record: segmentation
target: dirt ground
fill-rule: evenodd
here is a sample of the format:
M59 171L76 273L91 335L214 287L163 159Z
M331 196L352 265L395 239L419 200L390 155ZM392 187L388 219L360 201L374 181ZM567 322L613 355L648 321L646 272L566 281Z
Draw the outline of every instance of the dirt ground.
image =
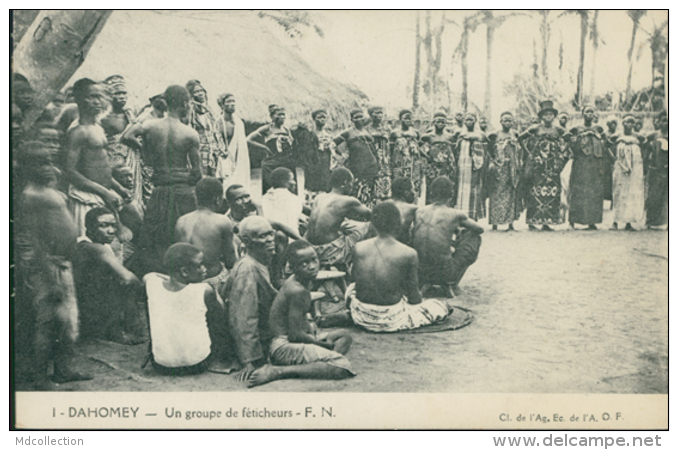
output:
M611 213L605 211L605 222L599 231L568 230L563 226L553 233L529 232L522 219L515 233L485 232L479 260L468 271L460 286L464 292L453 300L455 304L472 310L475 321L465 328L441 333L376 335L353 329L354 343L348 355L358 376L340 381L310 380L285 380L258 387L253 391L335 392L565 393L668 393L668 231L609 232ZM131 347L98 340L78 346L78 367L95 375L95 380L60 385L57 389L67 391L246 391L246 387L231 376L207 373L193 377L173 378L157 375L150 366L140 369L147 350L146 344ZM30 386L18 381L17 390L30 390Z

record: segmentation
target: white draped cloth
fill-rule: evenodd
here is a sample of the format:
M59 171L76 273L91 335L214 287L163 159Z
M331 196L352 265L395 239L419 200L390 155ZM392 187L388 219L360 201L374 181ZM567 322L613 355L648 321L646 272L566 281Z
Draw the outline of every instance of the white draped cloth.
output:
M221 131L224 135L224 141L226 144L226 155L219 155L215 176L223 180L224 193L229 186L235 184L239 184L249 189L250 185L250 161L244 124L243 120L235 113L232 115L234 126L234 134L229 144L226 134L226 126L223 114L220 119Z

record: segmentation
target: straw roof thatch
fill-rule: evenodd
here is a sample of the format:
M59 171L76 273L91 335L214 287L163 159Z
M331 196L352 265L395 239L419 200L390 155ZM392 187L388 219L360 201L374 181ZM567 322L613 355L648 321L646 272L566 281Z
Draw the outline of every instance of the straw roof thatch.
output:
M307 119L310 112L319 107L326 108L336 125L348 123L349 110L366 103L367 97L358 89L324 77L312 68L294 48L282 42L268 29L271 25L250 11L191 12L135 11L114 11L85 60L69 83L83 77L101 80L114 73L126 77L131 104L141 108L149 97L162 92L170 84L185 85L189 79L199 79L207 91L210 105L217 111L216 99L220 93L231 92L237 97L237 109L243 118L256 121L269 121L267 106L272 103L287 107L288 122Z

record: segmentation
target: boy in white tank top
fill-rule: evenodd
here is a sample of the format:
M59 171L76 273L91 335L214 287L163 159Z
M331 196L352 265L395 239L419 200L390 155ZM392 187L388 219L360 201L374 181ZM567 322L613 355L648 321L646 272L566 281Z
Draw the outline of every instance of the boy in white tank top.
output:
M153 367L160 373L168 375L188 375L200 373L206 370L219 373L229 373L238 368L235 361L230 361L223 356L227 346L225 309L212 287L202 281L206 274L203 254L198 247L184 243L177 243L170 247L164 257L164 264L169 274L149 273L143 278L147 295Z

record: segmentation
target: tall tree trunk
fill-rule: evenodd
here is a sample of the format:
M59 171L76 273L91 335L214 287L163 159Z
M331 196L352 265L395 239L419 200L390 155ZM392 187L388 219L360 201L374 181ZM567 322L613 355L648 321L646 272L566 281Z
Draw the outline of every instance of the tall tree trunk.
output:
M548 22L548 14L542 16L542 21L540 29L540 32L542 40L542 46L541 69L542 75L544 82L548 82L548 70L547 66L548 54L548 49L550 41L550 25Z
M461 102L462 110L466 113L468 106L468 62L467 60L469 32L468 26L465 23L461 38L461 55L462 77L462 85Z
M416 45L415 56L415 66L413 88L413 110L416 111L419 106L420 75L420 52L421 46L420 23L420 13L418 10L416 18L416 40L415 47Z
M427 104L430 104L433 97L434 88L433 69L434 61L433 63L432 44L431 17L431 12L426 10L425 25L425 35L423 39L423 44L426 55L426 80L424 86L424 92L428 95L428 100Z
M588 32L588 22L587 17L588 13L585 11L579 11L581 27L580 41L579 64L577 78L576 101L579 106L583 106L584 94L583 95L585 54L586 40Z
M599 45L598 22L599 10L595 10L595 11L591 27L592 43L593 45L591 66L591 73L589 91L589 97L594 100L595 96L595 85L596 71L597 53Z
M486 33L486 63L485 86L485 98L484 111L485 117L489 120L491 120L492 82L492 60L493 40L495 28L492 24L488 23Z
M112 10L41 10L17 45L13 57L12 66L13 70L25 76L30 82L35 93L31 107L24 115L23 127L27 130L42 113L43 109L64 86L80 66L104 25L112 13Z
M442 34L444 30L445 20L445 13L443 13L440 24L436 29L434 34L435 46L436 47L433 62L433 77L435 82L434 85L434 95L432 107L437 109L439 97L442 92L444 87L439 85L440 78L439 75L442 64Z
M665 61L668 50L668 44L665 37L661 34L653 37L650 45L652 54L652 86L657 78L658 77L664 77L665 73ZM664 78L664 82L666 83L666 78Z
M627 54L629 64L628 67L627 83L626 88L626 99L629 99L631 95L631 87L633 68L633 51L635 46L635 42L637 33L638 25L639 24L637 20L634 20L633 23L632 35L631 42L629 50Z

